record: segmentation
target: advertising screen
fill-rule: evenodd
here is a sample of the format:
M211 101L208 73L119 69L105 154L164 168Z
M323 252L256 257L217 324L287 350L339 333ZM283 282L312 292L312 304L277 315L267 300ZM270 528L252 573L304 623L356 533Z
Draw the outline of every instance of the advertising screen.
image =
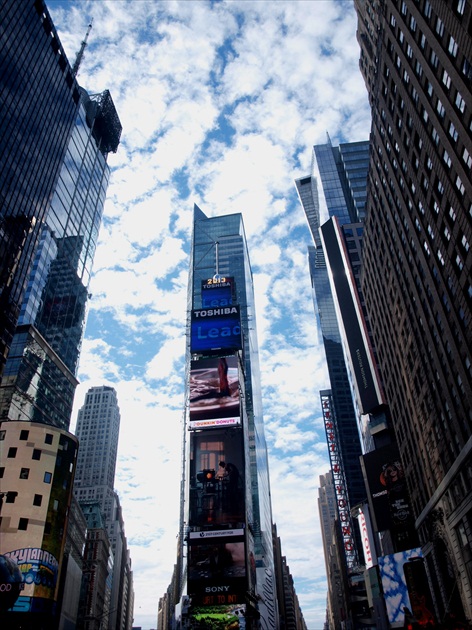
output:
M412 526L412 515L409 502L409 497L403 468L398 450L395 445L388 445L362 456L363 467L366 479L366 483L370 497L370 504L373 509L378 531L383 531L387 529L400 530L406 530Z
M404 627L405 619L405 608L412 613L421 625L434 621L431 604L431 597L427 586L425 570L424 570L421 547L381 557L378 560L388 617L392 627Z
M236 356L199 359L191 361L189 389L189 402L190 412L189 429L201 429L222 426L232 426L240 424L240 395L238 361Z
M237 605L221 605L198 607L199 606L192 607L189 616L191 627L201 630L246 630L246 607L244 603Z
M244 536L233 536L208 539L190 539L188 550L188 593L191 597L193 604L208 606L244 603L247 589L246 560Z
M244 491L245 485L242 433L241 429L222 430L216 429L212 431L192 432L190 436L190 497L189 526L213 525L216 529L220 524L225 526L236 523L243 523L245 519Z
M190 344L192 353L210 354L240 350L242 346L240 311L238 304L232 306L193 310L191 314L191 339Z
M232 277L220 277L217 283L214 279L210 279L202 281L202 289L201 293L202 299L202 309L206 309L229 306L233 304L234 283Z

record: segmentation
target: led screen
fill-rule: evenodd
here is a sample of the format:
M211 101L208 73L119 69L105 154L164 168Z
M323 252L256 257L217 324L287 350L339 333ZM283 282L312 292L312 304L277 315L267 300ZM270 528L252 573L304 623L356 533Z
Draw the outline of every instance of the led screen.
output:
M189 429L195 429L211 428L218 426L232 426L240 424L240 396L238 363L236 355L228 357L219 357L200 359L191 361L189 389L189 406L190 412Z
M191 353L212 354L230 351L240 350L242 346L240 311L238 304L233 306L205 309L193 310L191 316Z
M189 617L192 628L197 628L200 630L244 630L246 627L246 608L245 604L240 604L236 605L222 605L198 607L192 607Z
M233 278L230 277L220 278L221 282L215 282L213 279L202 281L202 290L201 294L202 298L202 309L206 309L229 306L233 304Z
M245 504L244 500L245 484L243 449L243 438L241 429L222 430L217 429L210 431L194 432L190 433L190 499L189 526L233 526L237 523L245 523Z
M188 550L188 593L192 599L192 603L207 606L243 603L247 589L245 544L243 535L230 537L207 539L190 539Z

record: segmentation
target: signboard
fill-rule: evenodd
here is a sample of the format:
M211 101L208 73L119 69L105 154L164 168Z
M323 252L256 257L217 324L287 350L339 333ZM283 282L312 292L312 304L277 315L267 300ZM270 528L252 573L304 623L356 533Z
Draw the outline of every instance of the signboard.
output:
M190 410L189 429L199 429L223 426L234 426L240 424L240 395L238 361L236 355L228 357L220 357L200 359L191 361L189 389L189 406Z
M226 430L215 429L211 431L191 432L190 437L190 496L189 525L198 527L211 525L215 530L222 529L232 523L245 523L246 516L244 495L245 483L244 464L243 435L241 429ZM198 538L214 537L212 532L206 532Z
M383 531L389 529L393 531L406 533L408 529L413 527L413 516L411 510L404 472L397 446L392 444L363 455L361 459L369 495L369 501L374 513L377 531Z
M198 628L202 630L213 630L216 628L229 628L232 630L246 630L246 608L245 604L239 604L237 605L221 605L200 607L196 606L192 607L189 616L190 623L192 628Z
M232 306L193 310L191 314L191 332L190 339L191 353L210 354L221 354L221 352L234 351L242 349L242 343L240 310L239 305L232 305Z
M192 604L204 606L211 606L244 603L247 589L246 558L244 536L234 536L209 539L190 539L188 550L188 593L192 599Z
M210 279L202 281L202 288L201 292L202 300L202 309L209 309L217 307L225 307L233 304L234 286L234 281L232 277L218 277L218 280Z
M427 584L421 547L408 550L378 558L378 560L388 618L393 627L404 627L405 619L405 608L414 614L418 622L424 625L430 622L434 623L434 617L432 613L431 597Z

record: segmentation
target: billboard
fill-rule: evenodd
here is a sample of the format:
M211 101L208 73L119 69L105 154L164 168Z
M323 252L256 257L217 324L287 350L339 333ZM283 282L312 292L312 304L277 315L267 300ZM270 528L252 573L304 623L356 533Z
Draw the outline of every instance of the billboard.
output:
M245 604L240 604L236 605L221 605L200 607L196 606L191 608L189 617L192 628L199 628L199 630L225 630L229 629L234 630L246 630L246 608Z
M219 277L216 279L210 279L202 281L201 295L202 299L202 309L206 309L229 306L233 304L234 286L234 279L231 277Z
M421 548L415 548L378 558L379 566L388 618L392 627L404 627L405 615L412 615L420 625L434 623L434 617L432 611L431 595L428 587Z
M414 522L403 468L398 449L395 444L391 444L373 451L362 456L361 460L369 498L369 503L373 511L377 531L392 530L394 540L402 539L408 548L409 531L414 532Z
M210 538L190 538L188 549L188 593L192 600L192 605L209 606L244 603L247 589L246 554L243 531L240 536L229 536Z
M216 527L220 525L227 527L231 524L245 522L245 509L244 492L245 486L243 436L241 429L234 429L229 431L224 429L215 429L211 431L194 432L190 433L190 492L189 525L201 527L210 525Z
M218 357L192 360L190 368L189 395L189 429L195 429L210 428L220 426L232 426L240 424L240 396L238 358L234 355L229 357Z
M192 310L191 315L191 323L190 346L191 353L210 354L221 354L221 352L234 351L242 349L242 343L240 310L239 305L233 305L231 306Z

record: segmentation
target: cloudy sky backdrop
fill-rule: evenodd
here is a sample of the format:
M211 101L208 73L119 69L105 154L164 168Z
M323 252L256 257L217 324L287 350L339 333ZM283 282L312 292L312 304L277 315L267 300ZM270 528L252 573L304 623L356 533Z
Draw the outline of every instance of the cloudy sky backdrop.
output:
M225 1L181 0L162 2L150 0L46 0L69 60L73 62L92 17L93 26L78 80L92 94L109 88L124 129L118 153L109 157L112 173L91 288L92 297L80 366L76 412L89 387L108 383L117 389L121 411L121 428L116 484L122 503L135 580L135 625L155 629L158 600L169 584L176 555L184 378L186 296L193 203L197 203L208 216L238 212L243 214L254 275L264 403L274 517L309 630L321 630L325 616L326 584L317 505L318 477L329 469L318 391L329 386L314 315L306 251L311 241L292 180L310 173L312 144L325 143L328 132L334 144L368 139L370 116L365 88L358 67L359 50L356 38L356 18L352 0L261 0Z

